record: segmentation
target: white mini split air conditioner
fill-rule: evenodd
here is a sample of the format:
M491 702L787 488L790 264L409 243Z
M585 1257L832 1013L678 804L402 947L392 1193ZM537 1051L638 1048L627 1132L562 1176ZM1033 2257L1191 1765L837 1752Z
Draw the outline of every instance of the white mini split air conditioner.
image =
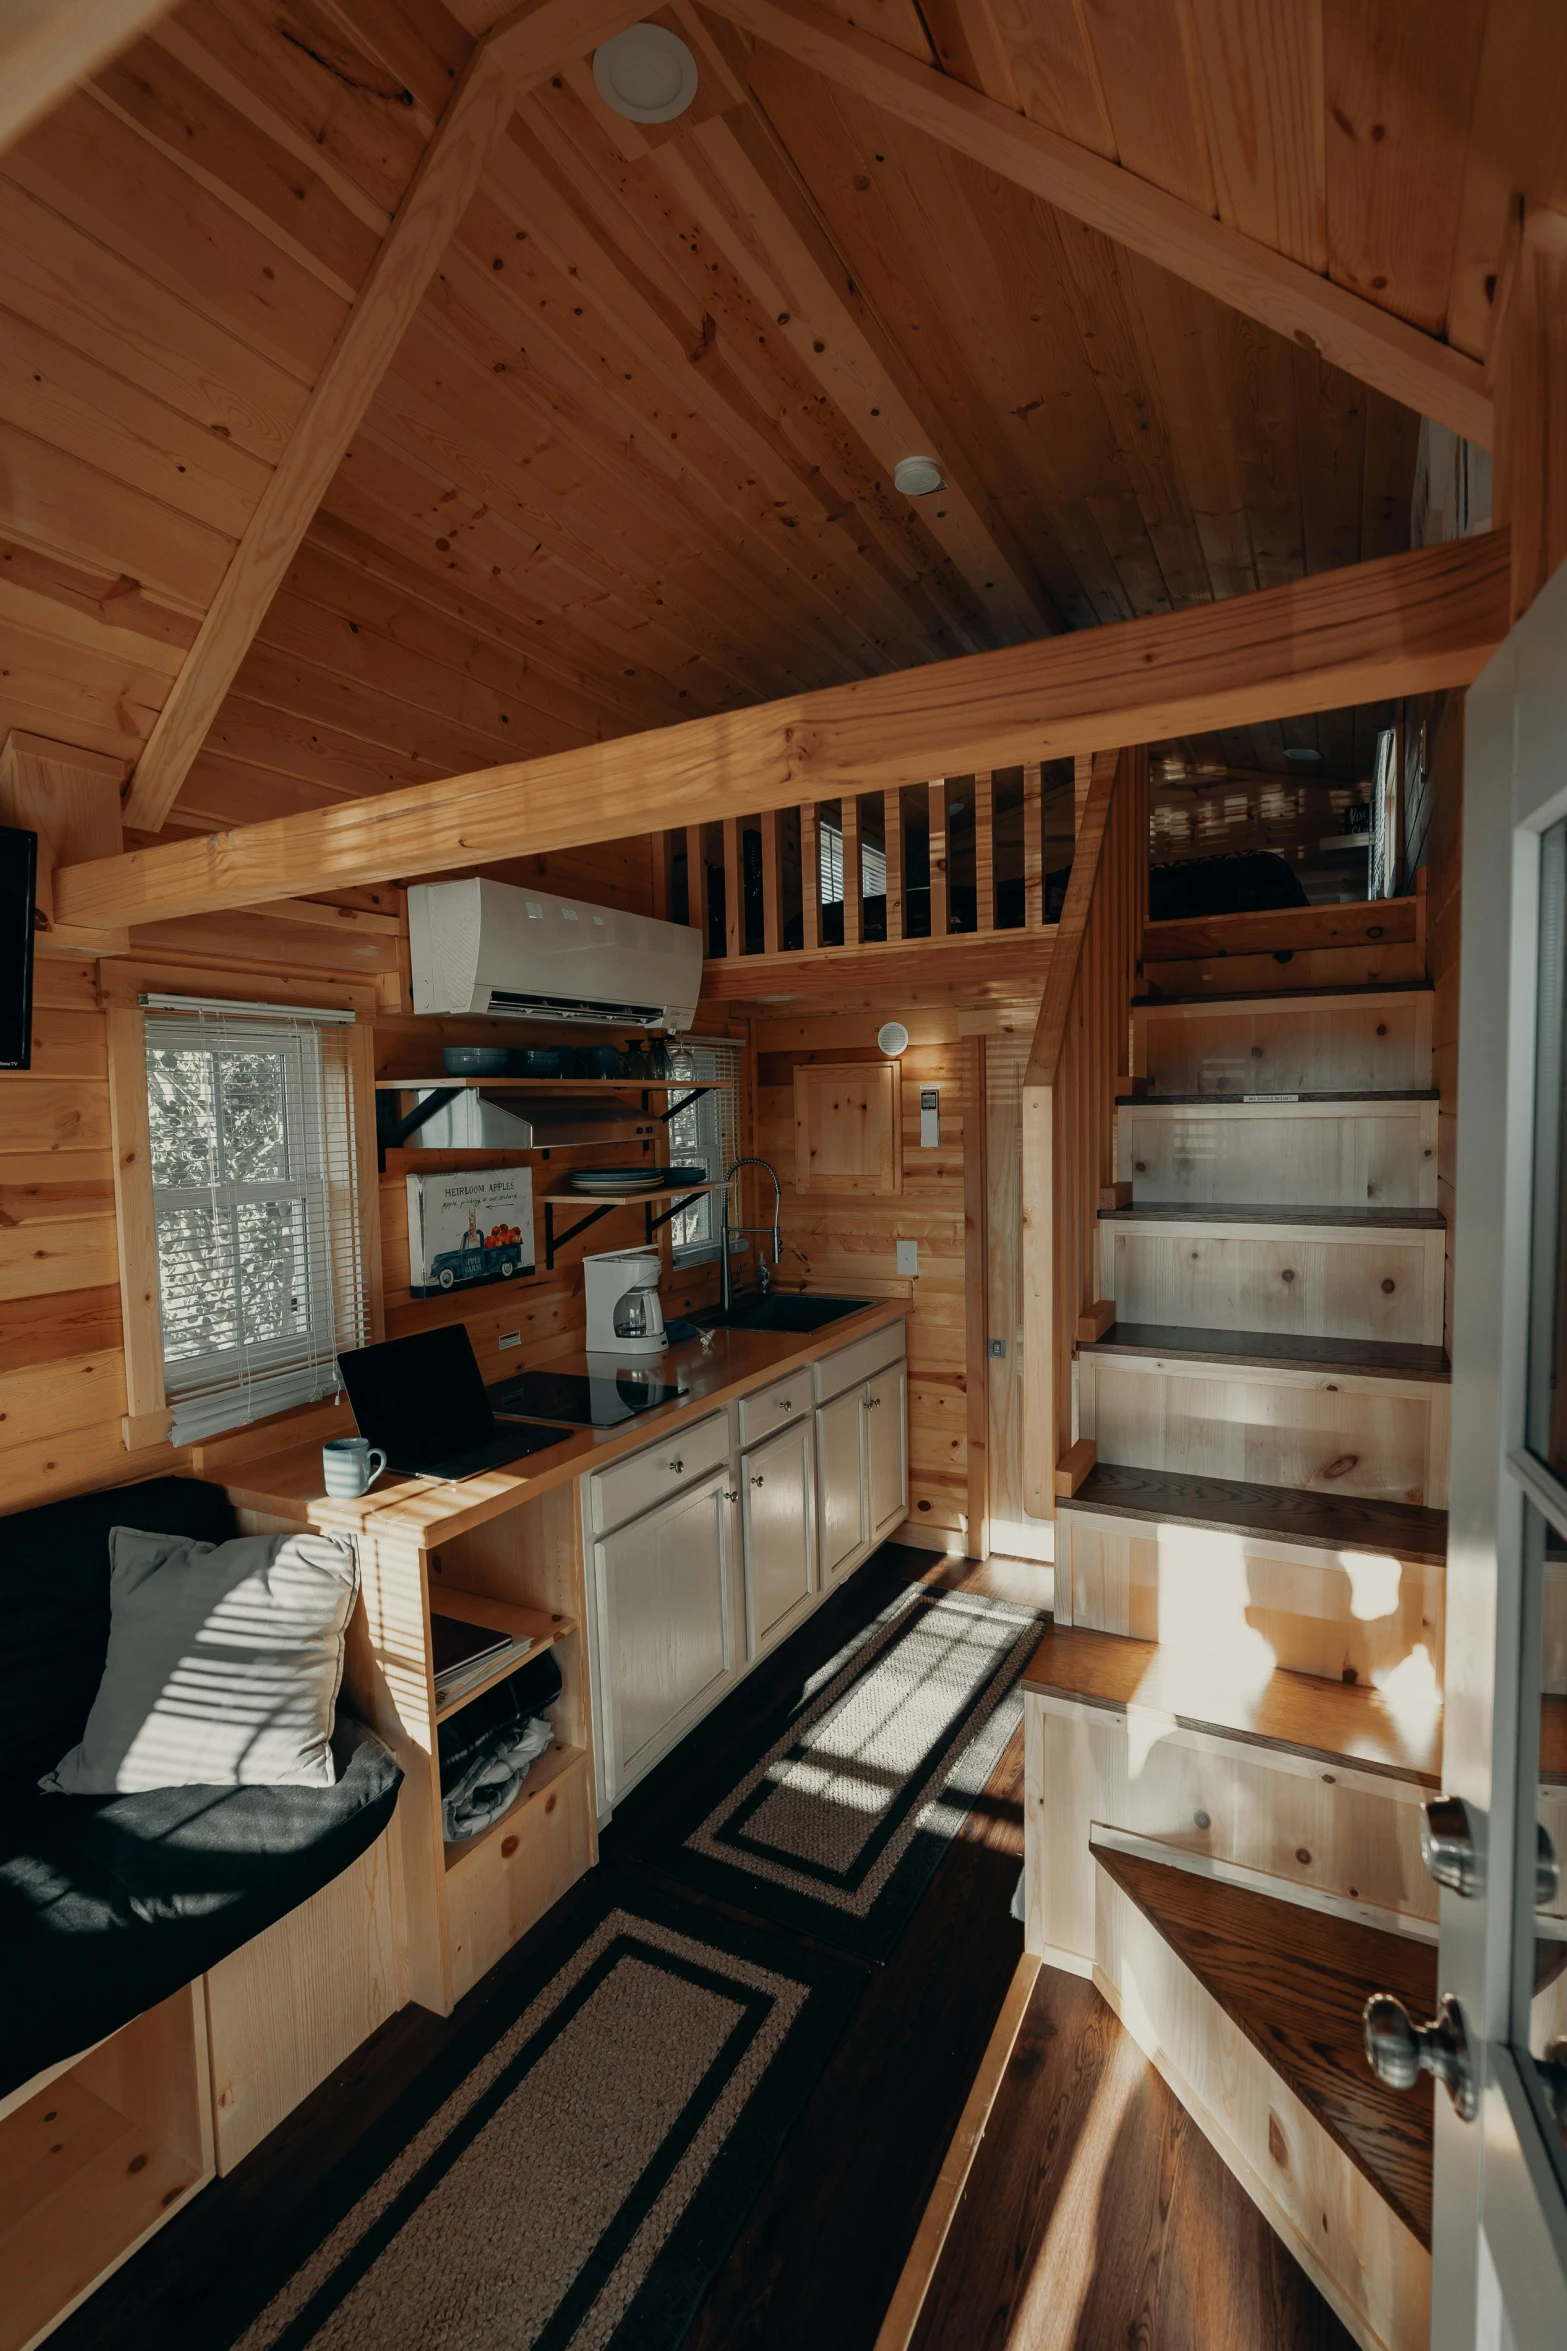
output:
M694 1018L702 974L702 941L695 929L480 878L410 887L408 907L414 1012L424 1014L472 1014L670 1031L686 1031Z

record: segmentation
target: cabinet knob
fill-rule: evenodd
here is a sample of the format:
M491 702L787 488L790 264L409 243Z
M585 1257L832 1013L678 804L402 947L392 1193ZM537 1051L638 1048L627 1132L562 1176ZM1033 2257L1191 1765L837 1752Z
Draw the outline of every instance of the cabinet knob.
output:
M775 1402L781 1410L788 1412L793 1410L793 1399L788 1397L775 1399Z
M873 1396L867 1399L867 1409L879 1408L883 1400L880 1396Z
M673 1474L682 1474L684 1466L683 1459L678 1458L668 1461L666 1466Z
M753 1474L751 1481L752 1485L756 1487L761 1487L765 1482L763 1474Z
M724 1498L726 1502L733 1503L740 1499L738 1490L734 1490L724 1489Z

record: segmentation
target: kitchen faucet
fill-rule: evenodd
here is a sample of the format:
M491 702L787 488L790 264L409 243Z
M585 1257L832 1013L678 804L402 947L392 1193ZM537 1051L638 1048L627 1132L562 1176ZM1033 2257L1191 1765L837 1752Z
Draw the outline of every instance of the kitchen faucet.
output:
M721 1306L726 1313L733 1305L733 1295L729 1249L730 1233L764 1235L770 1231L772 1244L772 1263L775 1268L781 1262L781 1185L777 1172L767 1160L753 1155L739 1158L729 1167L725 1178L720 1224L721 1258ZM732 1227L729 1220L729 1188L739 1170L748 1165L759 1166L770 1176L774 1186L775 1210L771 1227ZM765 1261L759 1261L759 1286L765 1298L770 1285Z

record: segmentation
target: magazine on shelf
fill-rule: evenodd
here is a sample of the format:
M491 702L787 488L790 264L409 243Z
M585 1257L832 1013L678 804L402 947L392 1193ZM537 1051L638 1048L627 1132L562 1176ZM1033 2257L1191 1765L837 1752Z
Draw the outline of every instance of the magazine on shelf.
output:
M443 1706L490 1679L509 1664L518 1662L529 1653L533 1645L531 1636L513 1636L489 1627L431 1613L432 1662L437 1706Z

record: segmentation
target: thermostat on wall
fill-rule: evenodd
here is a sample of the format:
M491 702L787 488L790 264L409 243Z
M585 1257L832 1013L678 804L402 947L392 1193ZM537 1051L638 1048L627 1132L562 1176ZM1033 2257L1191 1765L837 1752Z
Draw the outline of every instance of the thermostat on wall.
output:
M920 1131L919 1148L924 1149L936 1149L939 1145L939 1088L921 1088L920 1093Z

